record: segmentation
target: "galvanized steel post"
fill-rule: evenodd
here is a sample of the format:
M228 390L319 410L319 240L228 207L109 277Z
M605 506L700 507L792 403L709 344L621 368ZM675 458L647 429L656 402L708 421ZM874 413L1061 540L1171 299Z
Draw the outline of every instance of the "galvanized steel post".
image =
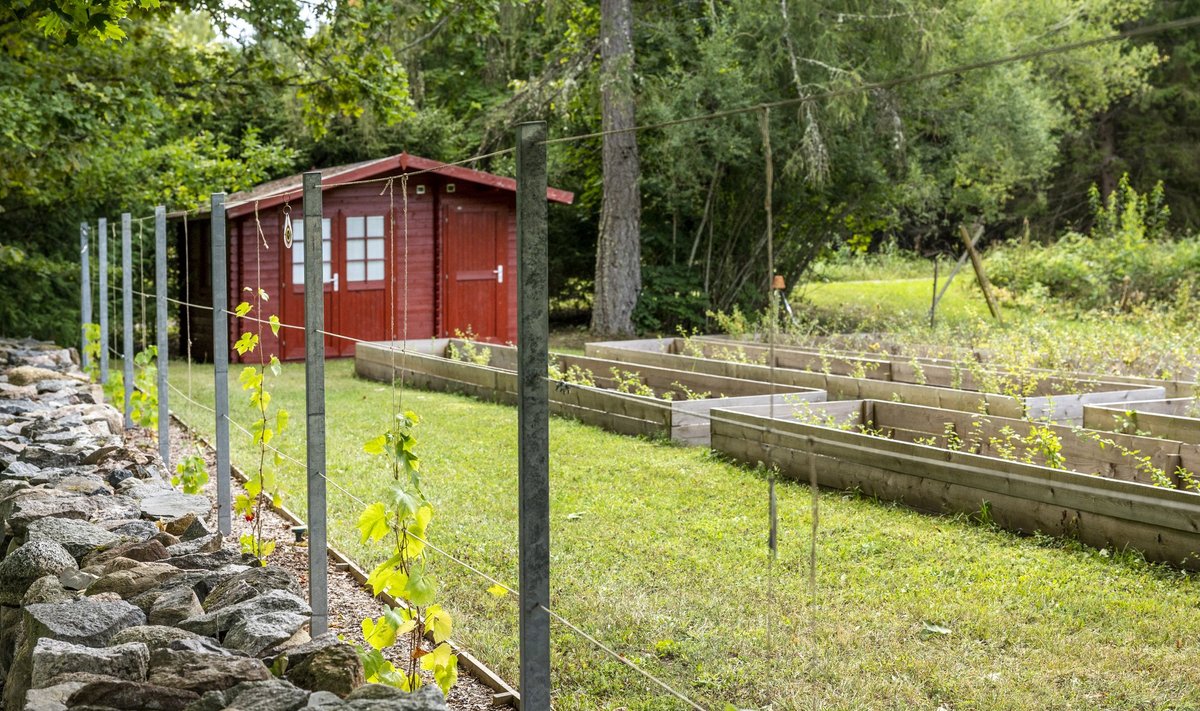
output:
M171 472L169 430L168 373L169 358L168 347L167 304L167 266L166 211L165 206L156 206L154 214L155 246L155 290L157 355L158 430L160 455L169 476Z
M218 519L218 529L225 536L231 535L231 513L232 505L230 472L229 405L228 382L229 348L227 260L225 207L225 193L221 192L211 195L211 254L212 272L211 277L212 297L215 430Z
M129 430L133 427L132 410L132 395L134 388L133 350L134 346L133 328L132 267L131 227L131 213L121 213L122 273L122 304L123 354L124 427Z
M320 171L313 171L303 174L305 314L305 347L307 474L307 508L309 576L309 592L312 615L310 622L311 633L314 637L328 631L327 568L325 410L325 389L324 366L325 362L324 329L323 221L323 202Z
M92 308L88 225L86 222L80 224L81 284L81 349L80 353L81 367L86 371L90 365L90 360L86 352L87 346L87 326L92 320Z
M98 223L97 245L98 249L98 298L100 334L100 382L103 384L108 382L108 355L109 351L108 314L108 303L109 295L108 291L107 222L106 218L99 218Z
M519 565L519 622L521 707L527 709L550 709L550 664L549 507L548 302L547 167L546 122L531 122L518 125L516 154L517 172L518 329Z

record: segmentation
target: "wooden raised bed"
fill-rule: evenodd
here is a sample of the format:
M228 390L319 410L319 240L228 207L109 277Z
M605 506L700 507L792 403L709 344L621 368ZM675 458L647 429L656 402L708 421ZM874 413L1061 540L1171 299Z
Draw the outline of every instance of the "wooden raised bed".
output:
M832 365L835 371L853 367L856 362L879 363L879 372L887 372L894 381L919 382L924 378L925 384L976 389L973 371L989 365L989 353L976 349L957 349L917 345L898 345L879 340L851 338L847 340L836 337L812 337L807 345L788 344L776 347L785 350L807 352ZM1135 389L1163 387L1167 398L1191 396L1197 392L1198 384L1188 380L1170 380L1150 377L1030 368L1026 372L1033 375L1063 380L1069 383L1094 381L1131 386ZM756 338L739 338L717 335L703 335L696 339L717 344L726 350L748 345L762 347L762 341ZM854 349L852 345L866 340L880 346L878 350ZM1182 375L1194 378L1194 370ZM957 351L959 359L949 357ZM1003 377L1002 373L992 373Z
M1089 475L1154 484L1154 478L1140 459L1149 456L1148 464L1162 472L1177 489L1187 485L1175 474L1180 467L1189 472L1200 472L1200 448L1197 444L1146 436L1057 425L884 401L861 400L818 403L796 403L784 410L776 410L777 418L857 431L865 424L870 434L898 441L916 442L945 448L950 443L959 450L1004 459L1004 447L1015 447L1018 451L1009 455L1009 462L1014 458L1040 465L1046 464L1045 452L1027 448L1004 430L1026 437L1034 427L1054 435L1061 444L1062 468ZM763 410L736 408L730 410L762 415Z
M780 410L799 400L817 402L825 400L824 391L744 380L560 354L552 354L563 372L574 366L592 372L596 386L562 382L550 383L551 412L623 434L665 437L688 444L707 445L709 441L708 412L717 407L770 406L772 399ZM356 348L355 369L360 377L387 382L402 376L408 384L427 389L469 394L482 399L512 404L517 403L516 349L510 346L473 343L477 352L487 348L491 355L487 365L450 359L444 355L451 344L462 350L464 342L448 339L431 339L419 341L361 344ZM611 367L639 375L640 380L660 394L671 392L676 396L674 400L615 391ZM711 392L714 397L689 401L680 385L696 392Z
M1072 381L1050 377L1037 379L1034 394L1019 397L1002 393L979 392L962 385L955 387L948 374L943 384L911 382L920 379L913 372L884 359L840 358L780 347L775 348L775 370L764 364L769 348L750 342L691 340L692 355L680 353L685 347L683 339L671 338L589 343L586 347L588 355L628 362L768 382L773 376L777 383L825 390L832 400L857 399L898 400L906 403L973 412L984 412L1004 417L1042 419L1075 424L1082 423L1083 405L1091 403L1110 403L1159 398L1166 394L1162 387L1138 387L1100 381Z
M1146 432L1149 436L1193 444L1200 444L1200 399L1188 397L1124 403L1117 405L1091 405L1084 408L1084 426L1092 429L1119 432Z
M901 441L822 426L720 409L712 411L712 447L745 463L763 462L800 481L808 481L810 457L821 485L903 503L913 508L934 513L979 515L1011 531L1071 537L1097 547L1138 550L1148 559L1195 570L1200 569L1200 495L1180 490L1013 461L907 441ZM884 414L877 401L870 416L882 421ZM914 414L897 410L896 416Z

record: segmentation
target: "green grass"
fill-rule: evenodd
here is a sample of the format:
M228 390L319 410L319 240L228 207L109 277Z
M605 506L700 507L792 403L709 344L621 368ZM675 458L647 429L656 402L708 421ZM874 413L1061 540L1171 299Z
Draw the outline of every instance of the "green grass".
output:
M1022 297L997 289L1004 321L1002 325L992 319L972 274L960 274L939 304L936 328L929 329L928 312L932 284L930 279L874 280L806 284L793 293L795 308L807 321L796 335L802 341L813 328L822 332L869 332L893 343L942 347L947 357L957 351L960 358L968 358L971 347L988 353L988 363L1001 370L1037 367L1089 373L1115 373L1192 380L1200 363L1200 332L1193 327L1196 315L1163 308L1139 307L1128 313L1082 309L1060 302Z
M957 519L937 518L835 492L821 495L817 604L810 604L807 569L810 498L806 488L788 483L779 487L781 546L771 592L767 572L767 485L762 473L720 461L703 450L618 436L568 420L551 421L552 605L558 612L709 708L731 702L742 708L905 709L1200 709L1200 586L1194 578L1082 547L1020 538ZM408 391L402 403L424 417L418 431L427 491L437 511L430 533L434 542L514 587L517 577L515 409L452 395ZM361 443L387 427L391 388L354 378L349 360L327 364L329 477L370 502L388 477L362 450ZM559 709L676 709L682 706L557 624L553 636L555 706ZM509 680L517 679L516 600L489 596L487 583L446 560L434 557L444 602L456 614L456 639ZM331 486L329 490L330 540L368 567L380 558L382 548L359 546L354 526L359 507ZM276 443L303 459L303 366L285 365L282 377L271 384L276 402L291 408L296 427ZM287 507L305 510L302 471L285 469ZM211 416L174 398L171 407L206 436L212 432ZM198 401L212 402L212 368L192 366L192 387ZM256 459L249 442L235 428L233 460L245 469ZM237 366L230 375L235 417L247 424L252 416L236 383ZM186 365L173 364L171 380L188 391ZM924 632L926 622L951 629L947 635ZM332 619L353 635L358 620L337 619Z
M808 280L835 282L839 281L886 280L931 277L933 272L933 261L916 255L911 252L894 249L885 250L866 254L853 254L837 253L826 259L815 262L807 276ZM944 274L949 268L944 257L940 266Z
M840 319L870 328L883 325L906 324L927 326L933 286L932 277L917 278L824 282L809 282L797 290L801 301L815 307L823 317ZM990 318L986 304L972 274L960 271L938 305L937 320L945 324L959 325ZM939 281L939 292L944 282Z

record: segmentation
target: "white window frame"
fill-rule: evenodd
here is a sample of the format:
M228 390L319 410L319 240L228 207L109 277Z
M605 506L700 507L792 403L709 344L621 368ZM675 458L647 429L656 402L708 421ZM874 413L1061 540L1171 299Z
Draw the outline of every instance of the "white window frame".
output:
M304 219L295 217L292 222L291 273L292 285L302 290L304 286L304 258L305 252L304 229ZM322 229L323 282L327 284L332 281L332 222L330 218L322 218Z
M346 280L348 285L369 286L379 285L386 280L386 217L382 215L353 215L345 217L346 238L345 250Z

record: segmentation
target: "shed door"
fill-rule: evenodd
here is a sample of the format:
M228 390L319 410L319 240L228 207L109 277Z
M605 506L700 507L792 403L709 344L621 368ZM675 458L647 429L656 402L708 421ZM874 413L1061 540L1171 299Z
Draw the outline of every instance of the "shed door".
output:
M284 269L284 298L281 319L284 323L302 327L305 323L304 300L304 257L306 242L304 232L304 219L295 217L291 222L292 228L292 246L283 252L286 261ZM336 316L332 309L334 302L333 224L329 218L323 218L322 223L322 255L325 304L324 309L325 330L337 332ZM304 359L305 355L304 332L293 328L283 328L279 334L283 343L281 358L288 360ZM335 355L336 342L326 337L326 354ZM281 234L280 244L285 244Z
M504 282L517 276L506 272L507 254L507 207L493 205L449 205L443 208L444 229L444 274L445 292L443 322L443 336L453 337L457 332L472 333L478 338L503 342L509 338L507 331L507 288Z
M389 303L388 280L394 277L389 257L398 259L399 255L388 255L387 235L389 227L387 209L369 208L338 210L339 229L335 229L335 279L338 292L335 297L339 334L366 341L387 340L389 331ZM339 337L329 355L353 356L356 342Z

